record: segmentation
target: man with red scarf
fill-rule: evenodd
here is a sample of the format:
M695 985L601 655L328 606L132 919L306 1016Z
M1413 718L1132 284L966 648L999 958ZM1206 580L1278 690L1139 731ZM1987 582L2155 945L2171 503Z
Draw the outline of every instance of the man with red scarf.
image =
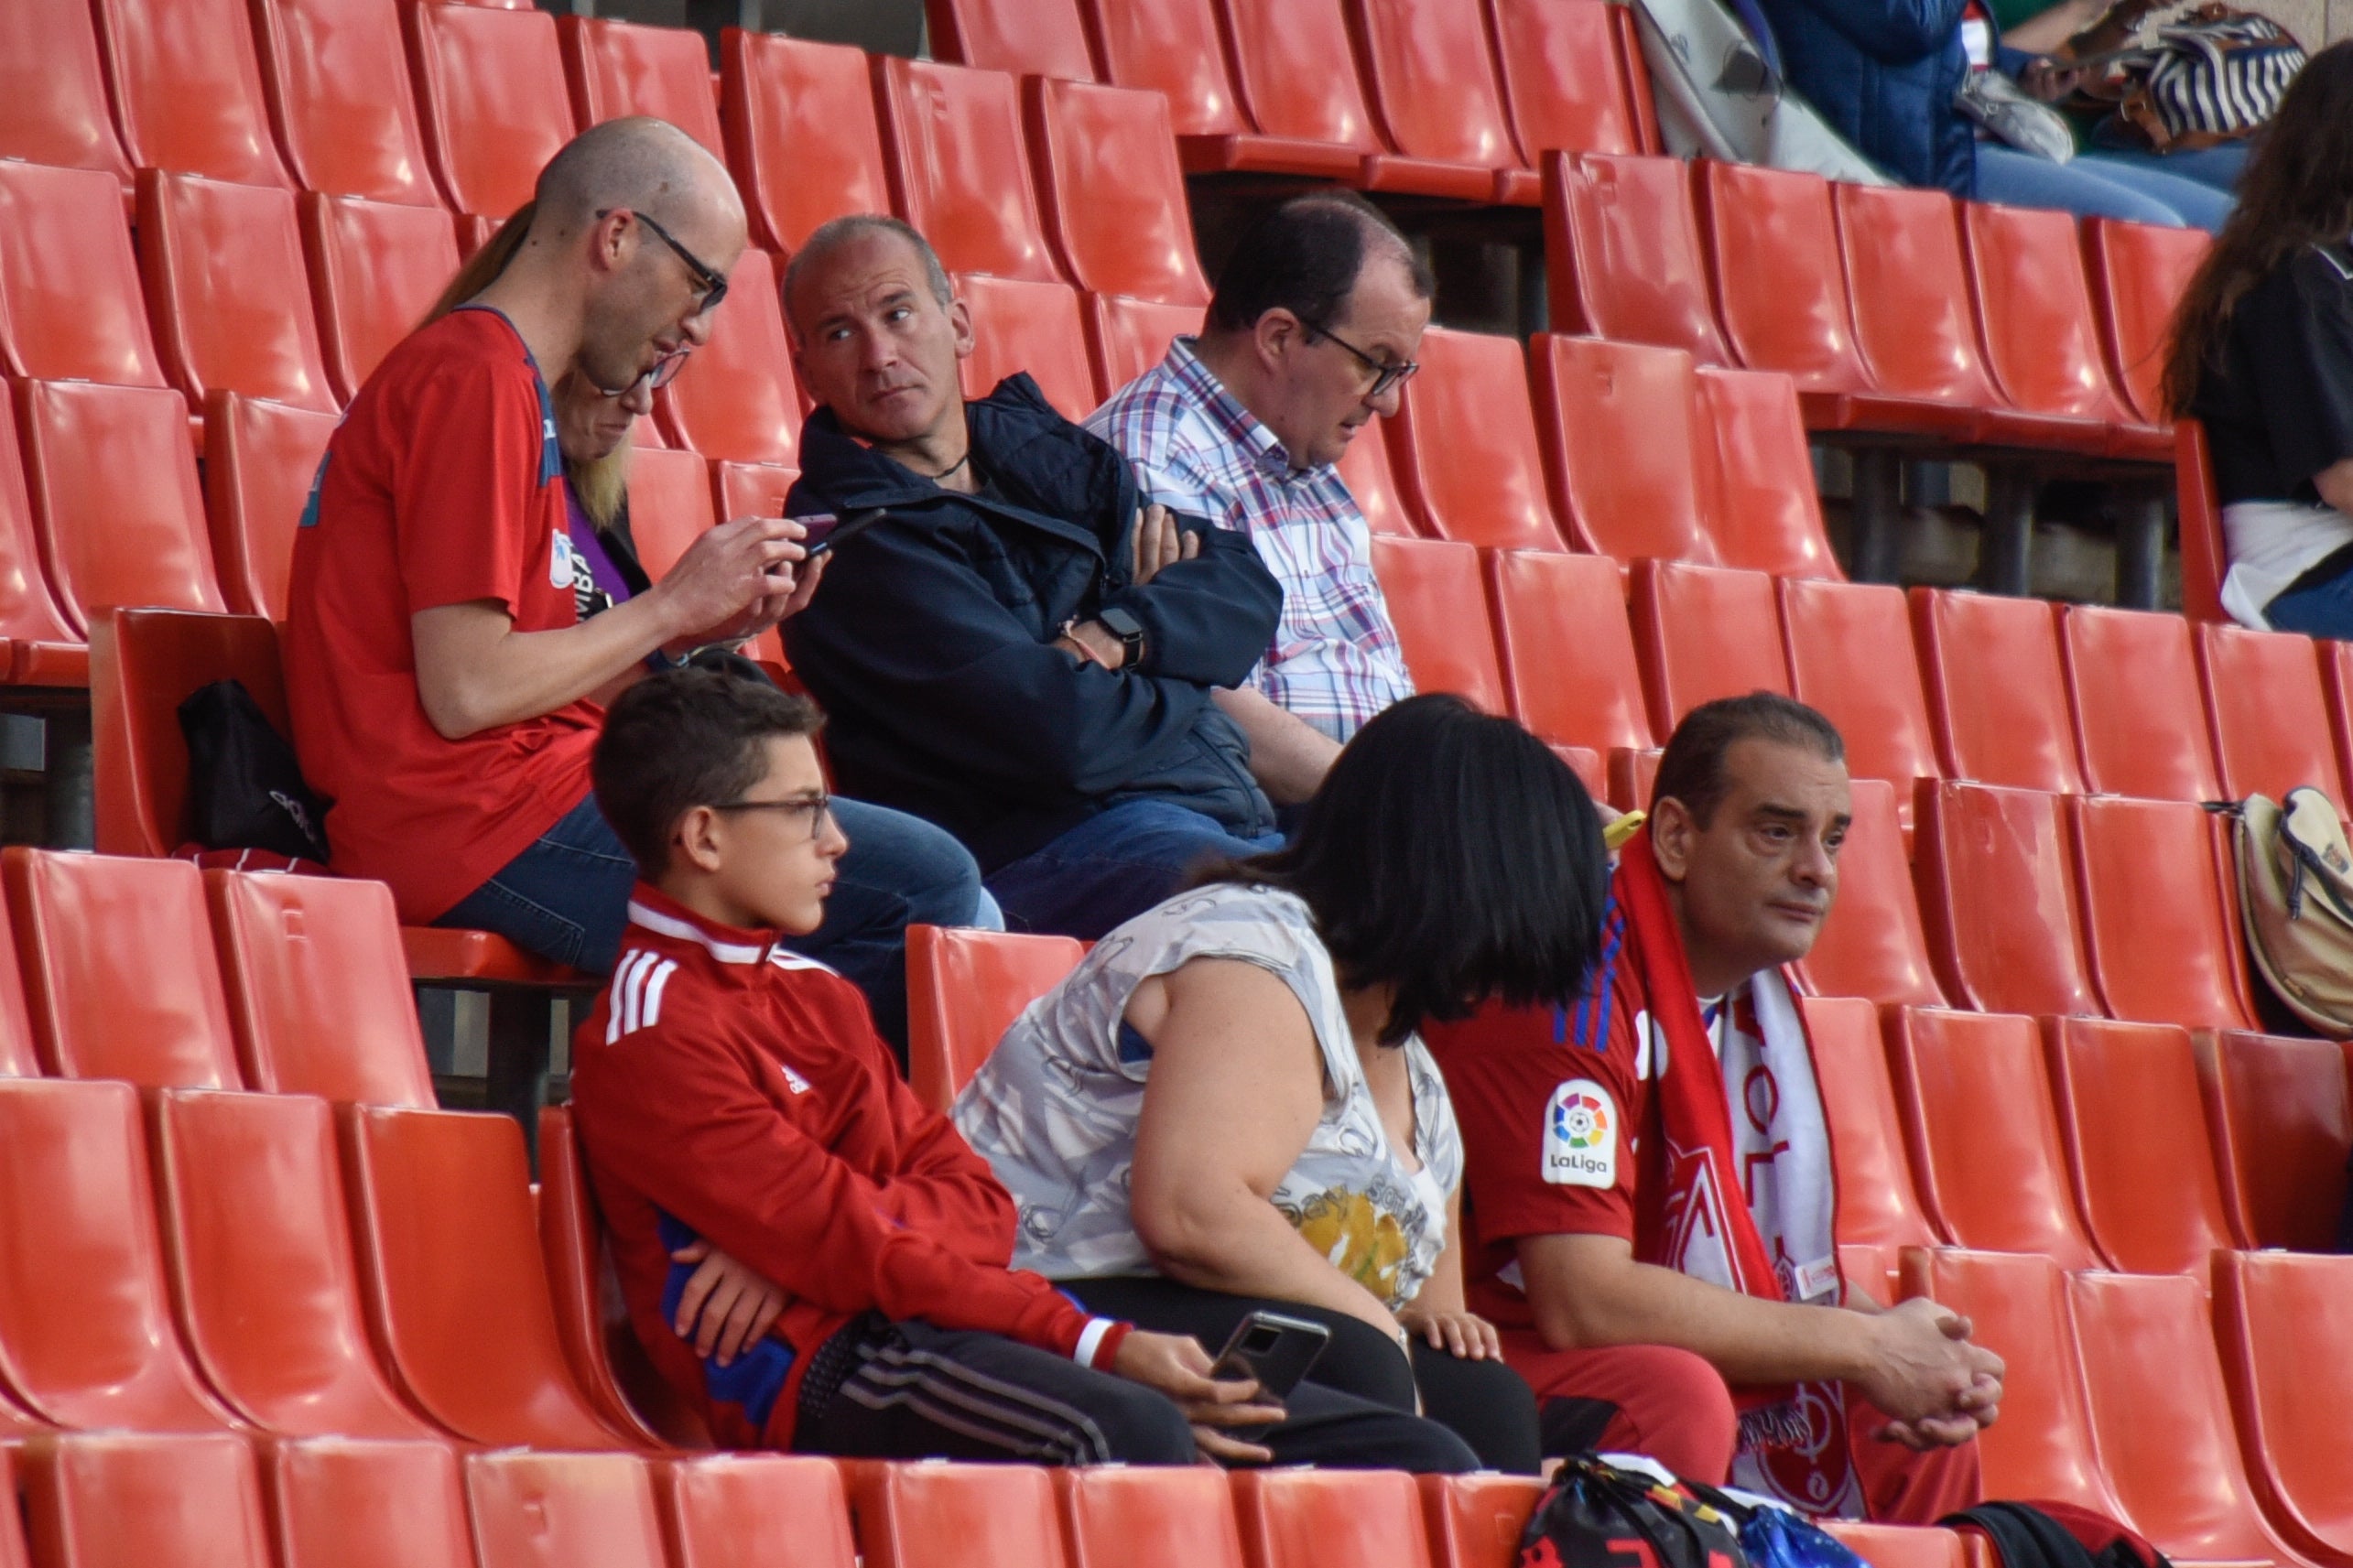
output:
M1820 713L1763 692L1700 706L1679 725L1662 760L1648 824L1626 845L1612 883L1601 967L1579 1003L1567 1011L1489 1007L1468 1022L1426 1032L1456 1103L1468 1156L1464 1218L1472 1307L1501 1326L1505 1355L1544 1400L1547 1453L1589 1449L1642 1453L1690 1478L1756 1490L1816 1514L1925 1523L1977 1500L1976 1432L1995 1419L2003 1363L1971 1339L1968 1320L1924 1300L1886 1307L1839 1272L1835 1246L1836 1179L1811 1050L1783 967L1809 951L1837 889L1837 857L1851 815L1842 740Z

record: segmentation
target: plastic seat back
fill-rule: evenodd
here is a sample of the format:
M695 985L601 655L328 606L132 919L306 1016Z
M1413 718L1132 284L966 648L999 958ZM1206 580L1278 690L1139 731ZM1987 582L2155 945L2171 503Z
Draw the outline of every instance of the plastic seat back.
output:
M714 461L711 465L715 516L724 521L753 515L782 515L786 496L798 477L798 470L786 465Z
M1991 376L2011 405L2029 412L2118 423L2133 420L2109 384L2089 300L2073 214L1968 202L1962 210L1971 286Z
M1041 78L1026 82L1023 95L1029 143L1046 228L1067 275L1084 290L1187 306L1206 306L1210 292L1196 253L1183 177L1164 98L1150 92Z
M920 1101L943 1113L991 1053L1004 1032L1033 1000L1055 988L1084 957L1085 946L1068 937L988 932L917 925L908 927L910 1087Z
M1701 425L1692 357L1682 350L1542 332L1530 339L1530 373L1556 509L1578 547L1624 561L1645 557L1714 562L1719 558L1701 511L1700 478L1713 463L1710 433Z
M283 1568L473 1568L472 1543L458 1454L442 1443L327 1439L275 1444L265 1461L266 1488Z
M472 1454L463 1461L481 1568L664 1568L667 1562L659 1512L646 1461L626 1454L512 1453Z
M280 1435L438 1440L442 1434L402 1404L373 1357L363 1313L330 1108L308 1095L170 1091L159 1095L154 1112L157 1188L183 1324L193 1357L210 1381L245 1420Z
M666 1463L656 1473L656 1492L662 1495L671 1526L675 1568L727 1568L755 1561L788 1539L793 1544L793 1559L809 1568L858 1568L840 1468L824 1456L731 1454Z
M2076 882L2057 797L2043 793L1946 781L1919 785L1914 873L1924 924L1944 989L1956 1004L1991 1011L2098 1015L2102 1011L2090 978L2077 924Z
M121 182L104 171L51 168L11 161L0 151L0 366L15 376L158 387L166 384L149 326L139 272L125 212Z
M2237 1227L2255 1246L2312 1252L2334 1250L2344 1203L2348 1152L2353 1152L2353 1098L2348 1098L2347 1059L2338 1042L2224 1032L2193 1036L2221 1184Z
M574 1379L560 1344L537 1236L521 1129L505 1116L361 1107L347 1112L346 1136L360 1251L376 1339L405 1394L436 1422L472 1443L607 1451L623 1444L599 1419Z
M1971 1560L1959 1533L1936 1528L1831 1519L1821 1521L1825 1530L1877 1568L1965 1568Z
M1416 690L1454 692L1488 713L1505 714L1509 707L1494 641L1489 633L1479 552L1469 544L1379 535L1372 539L1372 561Z
M1112 295L1089 294L1083 299L1090 358L1096 383L1110 396L1160 363L1176 337L1198 335L1204 323L1205 310L1198 306L1168 304ZM1361 443L1351 441L1350 453Z
M1838 1193L1838 1234L1840 1244L1864 1243L1882 1248L1934 1245L1937 1239L1916 1194L1876 1004L1865 999L1811 997L1798 1002L1818 1068L1816 1076L1835 1160Z
M188 753L177 719L177 706L199 687L219 679L238 679L282 735L289 730L275 630L266 619L168 611L114 611L100 623L93 651L92 685L97 847L102 854L165 858L187 840Z
M559 54L554 16L536 10L512 11L423 0L404 9L428 155L445 199L461 216L501 222L531 199L537 174L577 130Z
M1751 369L1784 372L1808 392L1861 391L1869 385L1855 342L1828 181L1817 175L1709 159L1694 165L1694 185L1725 339L1738 362Z
M1984 1497L2046 1498L2090 1509L2129 1525L2131 1518L2117 1499L2096 1454L2089 1410L2078 1372L2075 1325L2068 1311L2064 1270L2051 1259L2040 1256L1939 1249L1927 1265L1929 1293L1939 1303L1971 1318L1976 1340L1996 1350L2007 1363L2001 1419L1978 1437Z
M726 157L708 54L703 39L689 28L649 26L576 16L558 18L559 39L577 124L585 128L616 117L654 115L682 130L716 157Z
M1825 530L1805 425L1795 387L1788 377L1773 372L1700 369L1696 377L1699 413L1704 525L1722 563L1788 578L1845 579Z
M1919 588L1912 590L1913 622L1920 665L1946 773L1953 778L2053 793L2076 794L2083 789L2053 605L2040 600Z
M2097 217L2085 220L2082 232L2090 285L2111 375L2138 417L2149 424L2170 424L2171 412L2164 405L2162 384L2172 341L2171 319L2191 280L2211 246L2211 237L2196 228L2169 228Z
M130 604L222 612L226 609L215 581L201 495L189 438L188 405L176 390L38 381L21 384L17 410L28 484L41 532L44 564L60 608L77 630L86 631L103 610Z
M1365 518L1370 533L1409 538L1424 536L1423 529L1396 481L1385 424L1368 423L1347 446L1335 468Z
M2193 719L2204 708L2189 623L2180 615L2076 604L2063 611L2058 623L2085 784L2089 791L2168 800L2204 801L2217 798L2220 792L2208 730Z
M657 581L668 573L695 540L715 524L707 463L696 453L681 449L639 449L633 454L628 477L628 497L632 533L640 562L649 578Z
M1485 19L1447 0L1349 0L1349 20L1359 46L1362 85L1388 144L1408 157L1500 169L1525 167L1510 128Z
M690 356L674 381L660 393L664 419L678 443L709 458L751 462L795 463L802 413L792 373L791 349L781 310L777 270L767 252L746 249L730 274L731 289L714 319L711 340Z
M172 379L198 407L213 390L232 391L330 414L340 407L328 381L314 316L305 306L309 285L291 193L142 169L137 178L139 242L149 301L161 328L158 347Z
M148 1087L237 1088L242 1084L203 899L201 873L190 863L18 849L0 857L34 1036L48 1069L60 1077L124 1078Z
M1519 146L1532 162L1552 149L1630 156L1657 150L1644 143L1642 126L1623 68L1622 39L1612 12L1602 0L1493 0L1491 10L1502 81Z
M203 875L245 1082L258 1091L321 1097L324 1100L431 1108L436 1100L421 1033L413 1007L397 917L386 887L373 881L214 871Z
M1460 1476L1425 1476L1417 1478L1434 1568L1510 1568L1518 1563L1520 1539L1544 1488L1535 1477L1487 1473Z
M2299 1561L2262 1519L2243 1468L2204 1292L2196 1280L2180 1276L2082 1274L2067 1281L2081 1368L2098 1450L2117 1494L2141 1533L2175 1560Z
M81 634L70 625L49 587L41 560L39 539L18 441L14 396L5 381L0 379L0 634L9 644L16 680L78 686L87 685L87 655Z
M416 329L460 265L455 228L447 211L306 192L298 202L329 379L338 397L348 403L391 349Z
M1072 1568L1242 1568L1242 1552L1231 1489L1225 1476L1213 1467L1090 1466L1053 1471Z
M1982 409L2002 406L1985 371L1969 300L1968 276L1953 198L1941 191L1840 183L1834 185L1833 197L1859 352L1879 392Z
M93 19L87 5L13 5L0 15L0 159L19 159L44 166L97 170L113 176L125 189L132 174L113 121Z
M2353 1393L2347 1349L2353 1338L2353 1259L2239 1252L2217 1260L2213 1306L2222 1358L2253 1487L2265 1511L2308 1556L2325 1561L2345 1552L2353 1537L2353 1437L2337 1415Z
M302 189L419 207L439 204L427 163L396 9L374 0L259 0L253 7L264 84L285 155Z
M1401 485L1440 537L1497 548L1559 548L1565 541L1549 508L1523 352L1515 339L1434 328L1424 333L1417 354L1424 372L1406 385L1394 423L1392 453Z
M848 213L889 211L891 200L867 57L856 48L730 28L721 36L722 124L729 160L750 212L756 242L790 254L823 222Z
M1076 0L927 0L925 7L931 51L936 59L971 67L1082 82L1097 81Z
M1353 51L1340 0L1220 0L1233 83L1250 122L1264 135L1375 153L1380 149L1354 63ZM1099 0L1099 12L1109 7Z
M2308 785L2325 790L2343 816L2349 805L2330 738L2332 727L2314 643L2301 634L2251 631L2233 625L2211 624L2196 628L2198 663L2224 794L2234 799L2260 793L2280 801L2293 788Z
M1898 812L1908 818L1915 779L1941 777L1903 591L1893 586L1784 579L1777 586L1794 696L1826 714L1846 740L1848 771L1856 777L1885 780L1895 786Z
M1030 374L1051 405L1067 418L1081 420L1102 401L1089 357L1078 293L1067 285L967 273L951 280L970 312L977 350L960 363L966 397L984 397L1004 378L1020 372Z
M2085 941L2106 1011L2114 1018L2198 1027L2247 1028L2253 1024L2250 986L2239 936L2236 885L2217 821L2196 804L2098 795L2069 801Z
M1773 580L1762 573L1661 560L1637 560L1633 565L1629 600L1638 652L1643 659L1653 733L1666 737L1692 708L1711 700L1764 690L1788 695L1790 688Z
M205 478L211 540L219 584L231 612L281 621L287 616L292 551L297 529L338 420L336 416L225 391L213 394L207 403Z
M158 5L148 0L93 0L114 103L129 162L136 168L190 173L243 184L286 188L289 183L276 148L261 82L250 16L244 0L179 0Z
M1046 241L1029 173L1016 79L1005 73L878 56L874 67L894 209L929 239L949 272L983 272L1003 277L1052 282L1061 280Z
M1888 1032L1891 1062L1912 1150L1919 1198L1940 1231L1958 1245L1983 1250L2040 1254L2067 1271L2106 1267L2078 1216L2044 1063L2041 1032L2033 1017L1906 1007L1890 1017Z
M1104 69L1101 79L1122 86L1161 92L1168 103L1173 128L1179 135L1220 135L1248 132L1230 79L1214 0L1080 0Z
M1676 158L1592 154L1545 157L1545 227L1551 320L1553 330L1684 349L1701 365L1733 363L1715 319L1688 180L1688 166Z
M1586 747L1604 756L1618 749L1645 751L1654 745L1626 610L1620 569L1606 557L1545 551L1496 551L1486 556L1489 592L1513 713L1534 732L1553 744Z
M1049 1471L1027 1465L962 1464L894 1465L863 1460L845 1466L861 1553L873 1568L1065 1568L1066 1555Z
M2118 1266L2136 1272L2188 1274L2207 1282L2213 1251L2241 1242L2228 1217L2210 1142L2190 1035L2176 1026L2074 1018L2045 1021L2046 1051L2060 1125L2083 1214L2097 1246Z
M1331 1562L1383 1562L1393 1568L1431 1568L1415 1478L1398 1472L1287 1469L1237 1471L1231 1476L1247 1568L1308 1568Z
M1867 998L1881 1003L1943 1007L1946 1000L1932 963L1906 856L1906 838L1898 811L1899 789L1884 781L1860 777L1849 782L1853 816L1838 860L1838 890L1812 949L1795 967L1804 987L1817 995Z
M136 1090L127 1083L0 1078L0 1235L10 1238L0 1251L0 1382L40 1418L65 1427L153 1432L216 1433L233 1422L201 1387L174 1329Z
M2219 593L2228 568L2219 501L2203 426L2196 419L2180 418L2174 422L2175 487L2179 512L2183 606L2185 615L2194 622L2224 622L2229 619L2219 604Z
M28 1446L20 1462L25 1483L24 1503L33 1561L47 1568L107 1568L136 1563L145 1568L272 1568L273 1557L250 1447L233 1435L166 1436L120 1433L49 1438Z

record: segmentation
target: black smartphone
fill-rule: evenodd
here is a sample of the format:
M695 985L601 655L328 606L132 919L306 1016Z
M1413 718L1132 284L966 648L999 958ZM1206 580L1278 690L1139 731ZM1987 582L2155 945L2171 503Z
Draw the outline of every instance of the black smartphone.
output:
M869 508L840 518L827 516L797 519L807 530L803 540L808 558L813 560L883 520L888 514L885 508Z
M1210 1369L1212 1379L1253 1379L1260 1384L1260 1398L1275 1403L1285 1400L1323 1353L1332 1336L1329 1326L1319 1323L1262 1310L1252 1313L1239 1323Z

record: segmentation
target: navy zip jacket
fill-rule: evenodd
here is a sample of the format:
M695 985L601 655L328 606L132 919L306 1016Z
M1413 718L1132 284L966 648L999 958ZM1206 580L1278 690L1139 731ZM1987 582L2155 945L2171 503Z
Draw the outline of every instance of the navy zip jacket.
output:
M1759 0L1776 38L1788 81L1840 135L1899 181L1916 188L1941 188L1965 200L1974 194L1975 128L1952 104L1969 67L1959 30L1966 0Z
M1015 374L965 409L981 496L950 492L846 435L829 408L811 416L801 437L802 476L786 497L793 516L886 507L891 516L842 546L811 604L783 625L793 669L828 711L827 755L843 793L916 813L955 833L988 872L1023 857L1106 806L1141 797L1176 800L1245 838L1274 831L1274 810L1250 773L1248 740L1210 698L1213 688L1239 686L1273 639L1283 595L1246 535L1184 517L1179 526L1202 540L1198 557L1167 565L1147 586L1133 585L1131 534L1141 494L1119 452L1056 414L1026 374ZM1090 620L1110 605L1127 610L1144 628L1144 654L1136 671L1112 672L1051 645L1067 622Z

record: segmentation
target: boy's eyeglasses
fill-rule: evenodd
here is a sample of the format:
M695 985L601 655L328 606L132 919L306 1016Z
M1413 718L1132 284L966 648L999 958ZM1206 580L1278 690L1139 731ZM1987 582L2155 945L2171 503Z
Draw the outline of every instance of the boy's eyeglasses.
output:
M1374 373L1374 380L1364 396L1368 399L1377 399L1415 374L1421 367L1414 361L1393 363L1380 360L1324 327L1312 321L1302 321L1311 336L1319 336L1340 347Z
M822 836L826 826L831 818L830 795L820 795L817 796L778 801L740 801L712 805L710 809L721 812L743 812L773 811L788 816L804 813L809 816L809 838L813 840Z

